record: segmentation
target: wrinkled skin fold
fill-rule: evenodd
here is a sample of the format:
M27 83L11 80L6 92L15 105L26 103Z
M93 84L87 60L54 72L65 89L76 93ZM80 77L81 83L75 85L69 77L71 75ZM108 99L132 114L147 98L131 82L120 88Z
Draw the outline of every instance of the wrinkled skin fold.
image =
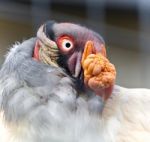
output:
M92 41L88 41L85 46L85 47L82 58L81 63L83 68L84 74L84 81L85 85L92 89L96 94L97 95L101 96L104 101L105 99L105 101L109 98L112 93L113 87L115 83L116 75L116 73L115 66L109 62L109 60L105 57L104 53L96 53L93 42Z

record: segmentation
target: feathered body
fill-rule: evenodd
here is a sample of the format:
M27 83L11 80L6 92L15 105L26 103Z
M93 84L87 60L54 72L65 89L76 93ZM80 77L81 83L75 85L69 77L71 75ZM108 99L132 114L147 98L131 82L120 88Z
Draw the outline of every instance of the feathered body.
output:
M78 108L76 111L71 111L64 107L61 103L56 106L50 103L56 103L51 100L47 105L37 109L36 114L29 114L34 116L30 120L22 121L18 123L9 123L3 120L3 112L1 112L0 123L0 132L1 136L0 138L2 142L39 142L56 142L54 141L61 142L83 142L85 141L90 142L94 141L95 142L149 142L150 136L150 90L146 89L129 89L115 86L112 96L108 100L104 107L102 114L96 113L91 113L88 109L88 105L87 101L82 98L78 98L77 104ZM56 115L52 116L53 112ZM61 93L65 96L66 94ZM40 118L43 116L44 118Z

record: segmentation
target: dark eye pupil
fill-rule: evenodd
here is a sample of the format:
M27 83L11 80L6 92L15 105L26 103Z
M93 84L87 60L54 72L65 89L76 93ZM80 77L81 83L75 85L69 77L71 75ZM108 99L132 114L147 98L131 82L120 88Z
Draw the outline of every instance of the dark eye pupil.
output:
M66 43L66 47L68 48L72 45L70 43Z

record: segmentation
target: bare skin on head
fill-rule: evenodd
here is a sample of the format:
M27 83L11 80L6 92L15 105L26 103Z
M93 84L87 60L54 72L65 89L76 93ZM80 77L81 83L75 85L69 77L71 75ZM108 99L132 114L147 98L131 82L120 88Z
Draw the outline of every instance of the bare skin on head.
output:
M51 44L56 44L55 47L57 46L58 52L63 55L65 59L62 63L62 64L57 66L64 66L64 68L68 70L73 77L78 78L80 77L80 80L84 80L84 85L88 88L94 91L96 95L98 95L102 97L104 101L108 99L112 92L116 77L116 73L114 65L110 63L106 56L106 53L105 44L102 38L96 33L84 27L78 25L67 23L55 23L52 25L48 23L45 24L45 25L41 27L38 33L38 38L37 42L40 42L42 46L41 47L45 49L52 49L54 45ZM97 74L89 74L92 72L87 72L87 68L90 70L97 70ZM84 64L88 62L90 59L90 64L89 64L85 66ZM53 59L57 65L57 59L53 58ZM49 54L48 58L52 59L51 55ZM84 73L83 78L79 76ZM99 61L103 61L103 65ZM53 32L53 37L49 37L51 36ZM35 47L35 49L39 48L40 47ZM49 41L49 45L48 47L48 43ZM48 64L52 64L51 62ZM35 58L37 58L36 55ZM40 60L43 61L43 59ZM38 52L37 50L36 53ZM92 56L93 58L90 57Z

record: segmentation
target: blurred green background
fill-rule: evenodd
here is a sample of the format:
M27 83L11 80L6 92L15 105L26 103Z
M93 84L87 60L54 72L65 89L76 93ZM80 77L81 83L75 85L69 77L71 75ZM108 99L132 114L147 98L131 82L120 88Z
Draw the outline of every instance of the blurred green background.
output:
M4 56L8 51L9 48L17 41L21 41L29 38L36 35L36 31L41 24L48 20L54 20L60 22L75 22L93 29L103 36L106 42L107 47L108 57L115 65L117 69L117 79L116 83L123 86L128 87L141 87L150 88L150 46L150 27L149 29L150 21L150 0L0 0L0 64L2 64L4 60Z

